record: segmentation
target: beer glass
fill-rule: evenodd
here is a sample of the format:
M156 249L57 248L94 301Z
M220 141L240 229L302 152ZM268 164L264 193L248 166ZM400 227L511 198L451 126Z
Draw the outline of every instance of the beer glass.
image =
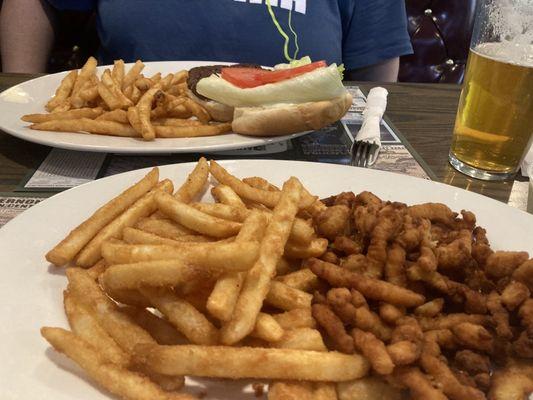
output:
M533 139L533 0L478 0L475 25L470 50L465 78L457 113L449 159L452 166L466 175L485 180L504 180L514 176Z

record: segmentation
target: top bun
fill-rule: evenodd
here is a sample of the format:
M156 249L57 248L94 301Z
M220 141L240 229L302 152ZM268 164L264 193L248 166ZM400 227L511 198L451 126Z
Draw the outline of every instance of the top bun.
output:
M303 103L291 105L287 104L281 104L272 106L254 107L236 107L233 116L232 128L233 132L247 135L258 136L278 136L312 130L318 130L339 120L344 116L349 109L352 103L352 97L347 91L344 95L330 100Z

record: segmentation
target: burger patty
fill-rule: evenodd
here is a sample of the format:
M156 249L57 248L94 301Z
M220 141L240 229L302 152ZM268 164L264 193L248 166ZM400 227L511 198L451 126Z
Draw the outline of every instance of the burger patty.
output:
M260 65L254 64L236 64L234 65L217 65L197 67L190 69L189 72L187 82L188 88L199 98L203 100L210 100L205 97L201 95L197 92L196 88L198 81L202 79L210 76L213 74L220 74L223 67L224 68L246 68L263 69Z

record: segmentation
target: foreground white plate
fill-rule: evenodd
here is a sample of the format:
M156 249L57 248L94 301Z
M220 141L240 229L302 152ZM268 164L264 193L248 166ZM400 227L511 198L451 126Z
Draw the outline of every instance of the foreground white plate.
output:
M237 149L258 146L283 141L300 136L310 132L304 132L290 135L267 138L229 134L209 137L158 139L146 143L141 139L77 133L37 131L26 128L29 124L20 120L21 115L35 113L45 113L44 105L54 94L56 89L67 72L63 72L37 78L20 84L8 89L0 94L0 129L14 136L28 141L50 146L73 150L104 152L141 154L210 152ZM221 62L199 61L171 61L167 62L147 62L143 74L149 76L158 72L165 74L204 65L229 64ZM100 72L108 66L103 66L98 68ZM133 64L125 64L127 69Z
M31 208L0 229L0 250L2 279L0 279L0 381L3 399L21 400L34 399L52 400L81 399L108 399L107 395L92 385L74 364L52 351L38 333L42 325L67 327L62 305L62 292L67 283L63 270L52 267L44 260L44 254L69 231L101 205L143 176L148 170L138 170L106 178L63 192ZM263 160L223 161L222 164L238 177L262 176L279 185L291 175L297 176L311 192L324 197L344 191L372 191L384 199L400 201L410 204L430 201L445 203L455 210L467 209L476 212L479 224L488 230L488 235L494 249L523 250L533 253L533 216L486 197L445 185L401 175L365 169L327 164ZM240 398L255 399L254 394L239 394L242 385L219 382L208 383L208 398L227 399ZM161 176L173 179L176 184L183 181L192 168L192 164L161 166Z

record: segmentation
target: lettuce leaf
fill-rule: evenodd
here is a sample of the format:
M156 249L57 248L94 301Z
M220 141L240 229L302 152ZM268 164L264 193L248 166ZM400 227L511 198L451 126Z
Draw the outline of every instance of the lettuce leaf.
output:
M345 69L344 64L341 64L337 67L341 80L344 80L344 75Z
M289 63L283 63L275 65L274 68L276 70L287 69L301 66L306 65L312 63L312 61L310 57L308 55L297 60L294 60Z
M201 95L224 104L235 107L258 106L285 103L285 104L310 102L333 99L347 93L340 79L337 64L333 64L324 68L320 68L293 78L272 84L268 84L252 88L242 89L214 74L209 77L201 79L197 85L197 90Z

